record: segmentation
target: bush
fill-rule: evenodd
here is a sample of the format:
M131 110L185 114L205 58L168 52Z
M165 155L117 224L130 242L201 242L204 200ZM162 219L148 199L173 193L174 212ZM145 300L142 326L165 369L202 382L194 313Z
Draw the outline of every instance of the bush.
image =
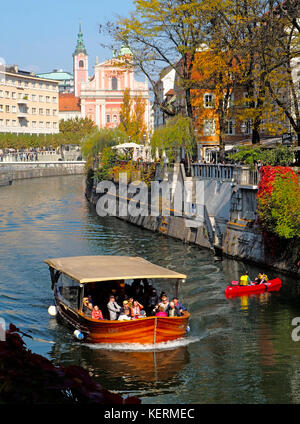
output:
M263 228L269 232L281 238L285 239L300 238L300 192L297 175L291 168L279 166L275 167L267 166L261 168L261 178L259 188L257 195L257 209L259 220Z

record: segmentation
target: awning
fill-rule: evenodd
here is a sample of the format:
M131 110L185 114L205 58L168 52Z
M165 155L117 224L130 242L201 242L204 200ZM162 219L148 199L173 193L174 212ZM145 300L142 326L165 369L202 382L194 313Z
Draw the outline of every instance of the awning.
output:
M96 282L116 280L135 279L160 278L167 279L185 279L187 276L168 269L151 263L140 257L116 256L107 256L91 256L69 257L48 259L43 261L53 268L67 275L73 279L82 283Z

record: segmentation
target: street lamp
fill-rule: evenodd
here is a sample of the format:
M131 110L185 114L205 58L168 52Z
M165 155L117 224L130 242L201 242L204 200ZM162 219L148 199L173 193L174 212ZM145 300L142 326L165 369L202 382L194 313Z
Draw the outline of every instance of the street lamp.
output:
M245 136L247 128L247 127L245 122L243 122L240 126L241 131Z

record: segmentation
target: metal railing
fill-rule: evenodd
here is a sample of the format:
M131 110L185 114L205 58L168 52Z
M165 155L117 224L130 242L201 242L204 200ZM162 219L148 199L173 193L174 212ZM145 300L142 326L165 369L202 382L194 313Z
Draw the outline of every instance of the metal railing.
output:
M259 182L259 173L257 169L253 169L247 166L237 165L229 164L231 165L215 164L191 164L191 176L203 179L207 179L227 181L232 181L238 183L239 185L252 186L257 186Z

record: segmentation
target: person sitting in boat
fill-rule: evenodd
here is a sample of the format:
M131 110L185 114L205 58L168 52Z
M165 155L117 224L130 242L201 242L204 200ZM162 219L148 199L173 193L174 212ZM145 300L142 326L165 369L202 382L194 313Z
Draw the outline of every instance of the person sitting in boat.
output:
M123 301L123 305L120 310L120 314L124 313L124 310L128 309L130 313L130 310L129 301L125 300Z
M92 315L91 313L93 319L102 320L103 320L103 317L102 312L99 308L98 305L95 305L93 308L92 313Z
M251 280L248 274L248 271L244 271L246 272L240 277L240 286L246 286L251 285Z
M165 312L169 305L169 301L167 297L168 296L162 296L162 301L157 305L156 306L153 310L153 312L155 312L160 308L158 307L162 306Z
M87 305L88 306L83 308L83 312L87 317L91 317L92 316L93 306L91 302L88 302Z
M88 302L88 297L84 297L82 303L83 303L83 307L82 310L84 314L89 311L88 306L89 300Z
M132 308L130 308L131 313L131 317L135 319L140 317L140 313L141 311L144 307L136 300L135 301L134 299Z
M171 301L169 304L169 305L165 312L166 312L169 317L177 317L181 316L181 312L179 310L175 305L175 303Z
M159 303L159 298L156 289L152 289L152 292L151 292L149 297L147 301L147 306L148 312L153 311L153 310L158 303Z
M269 281L268 280L268 278L266 274L264 273L259 273L257 277L255 279L255 284L259 284L265 282Z
M182 312L187 310L187 308L180 303L177 297L174 297L172 300L173 303L174 301L175 307L177 307L181 314L184 313Z
M131 320L130 311L129 309L125 309L124 312L119 315L118 320Z
M109 312L110 320L117 320L120 312L121 307L120 307L116 301L114 296L112 294L107 305L107 308Z
M160 317L166 317L169 315L163 310L165 309L161 306L160 306L157 313L156 312L155 316Z

